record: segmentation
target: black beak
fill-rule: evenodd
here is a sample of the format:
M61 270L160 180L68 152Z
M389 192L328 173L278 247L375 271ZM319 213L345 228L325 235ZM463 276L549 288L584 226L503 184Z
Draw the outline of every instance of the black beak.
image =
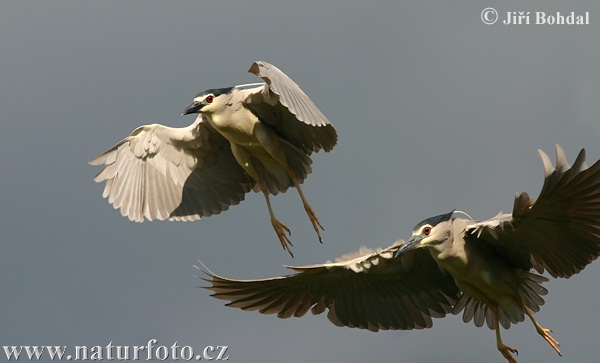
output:
M411 238L402 245L400 247L395 253L395 257L397 257L415 248L419 244L423 237L419 236L412 236Z
M194 113L200 113L201 109L204 107L204 103L199 102L195 102L190 105L183 111L182 116Z

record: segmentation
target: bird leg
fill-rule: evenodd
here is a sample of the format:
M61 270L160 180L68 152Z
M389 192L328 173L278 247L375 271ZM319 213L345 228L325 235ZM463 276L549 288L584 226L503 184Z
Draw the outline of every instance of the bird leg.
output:
M549 329L543 328L536 320L534 317L534 313L528 308L526 306L522 305L524 311L528 315L535 327L537 332L546 340L557 353L560 356L562 356L561 352L558 347L560 345L557 340L548 334L553 332Z
M289 237L287 236L292 234L291 233L288 227L282 223L275 217L270 201L269 196L269 192L266 186L260 181L259 186L265 197L269 212L272 225L276 233L283 248L288 251L291 256L294 257L290 249L293 245ZM286 236L286 231L288 234Z
M304 206L304 208L318 236L319 242L322 243L322 238L319 229L324 230L323 226L322 226L307 200L301 188L297 178L293 170L288 167L288 173L294 184L300 196Z
M517 361L513 358L511 353L518 355L518 351L515 349L504 344L502 341L500 334L500 326L498 316L498 310L497 306L490 306L491 309L494 315L495 321L495 330L496 334L497 348L501 353L508 361L510 363L517 363Z

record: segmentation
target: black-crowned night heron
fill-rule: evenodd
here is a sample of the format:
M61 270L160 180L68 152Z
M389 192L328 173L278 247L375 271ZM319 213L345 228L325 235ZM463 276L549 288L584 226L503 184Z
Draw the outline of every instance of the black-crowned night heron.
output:
M265 196L272 224L283 247L290 253L289 229L275 217L268 195L284 192L293 185L297 188L305 209L321 242L319 228L323 228L305 197L300 185L311 171L311 153L321 150L329 151L337 144L337 135L334 127L295 82L273 65L258 60L248 71L262 78L265 82L204 91L197 95L183 114L199 113L194 123L186 128L173 128L157 124L141 126L129 136L107 151L88 163L105 166L95 178L97 182L107 181L102 195L125 216L134 221L159 219L190 221L222 212L244 199L246 193L253 189L262 191Z
M525 193L517 194L512 214L500 214L488 220L482 221L453 217L453 212L426 219L414 228L412 236L406 243L399 241L387 248L375 250L364 249L326 264L290 268L298 273L281 277L259 280L232 280L207 272L214 297L229 301L228 306L270 314L283 318L302 316L310 309L314 315L329 310L327 317L336 325L366 329L373 331L392 329L419 329L432 327L432 318L440 318L450 313L457 314L463 311L463 322L473 321L478 328L485 324L496 332L497 348L509 362L516 362L512 355L516 350L504 344L500 336L500 326L508 329L510 325L523 321L526 314L531 319L537 332L560 354L557 341L536 321L534 314L544 302L542 298L548 291L540 285L549 279L533 272L547 272L553 277L569 278L597 258L600 252L600 161L586 169L583 149L572 167L568 166L562 149L557 145L557 162L554 170L548 156L540 151L545 171L545 181L537 202Z

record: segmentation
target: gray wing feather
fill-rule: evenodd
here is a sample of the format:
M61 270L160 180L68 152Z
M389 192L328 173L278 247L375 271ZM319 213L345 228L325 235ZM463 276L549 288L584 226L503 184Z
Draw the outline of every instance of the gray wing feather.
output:
M283 72L273 65L263 61L256 61L248 71L260 77L268 84L270 91L279 96L279 102L289 110L300 121L313 126L324 126L330 124L325 116L316 106L298 85Z
M90 161L90 165L104 165L103 169L98 173L94 180L99 183L106 181L103 195L115 209L120 209L121 214L134 221L141 222L145 219L192 221L227 210L230 205L238 204L252 187L254 182L235 161L228 144L200 115L193 124L185 128L172 128L157 124L141 126L129 136L107 151Z
M274 127L279 134L295 146L308 153L322 149L329 151L337 144L337 134L334 127L312 101L293 80L275 66L263 61L256 61L248 71L260 77L268 84L263 88L256 88L260 92L251 93L246 105L251 110L264 122Z
M345 256L340 260L319 265L291 267L297 273L285 276L259 280L237 280L224 278L211 272L206 272L209 277L204 279L212 284L205 288L211 290L213 297L229 301L228 306L248 310L256 310L264 314L277 314L279 318L301 317L310 309L315 316L329 310L327 316L335 325L366 329L373 331L395 329L403 330L428 328L432 326L432 317L442 317L451 312L453 304L458 300L460 293L453 280L447 273L441 271L426 250L415 250L396 258L392 256L402 243L397 243L383 250L363 250L356 254Z
M585 164L585 150L581 150L573 166L569 166L562 148L557 144L556 153L556 167L552 166L550 159L543 151L539 150L545 173L544 185L536 202L526 193L516 194L512 215L499 215L489 220L472 224L466 231L471 233L469 239L488 243L509 263L523 269L533 268L542 273L546 270L554 277L562 277L567 278L579 272L600 255L600 161L588 168Z

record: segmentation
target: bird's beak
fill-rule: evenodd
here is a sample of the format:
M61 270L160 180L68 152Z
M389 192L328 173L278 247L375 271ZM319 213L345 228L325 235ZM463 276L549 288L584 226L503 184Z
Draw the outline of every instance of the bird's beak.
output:
M194 113L199 113L202 108L203 108L204 104L200 102L194 102L190 105L183 111L182 116Z
M413 249L417 246L418 246L422 238L421 236L417 236L413 235L410 239L403 244L396 252L395 257L397 257Z

